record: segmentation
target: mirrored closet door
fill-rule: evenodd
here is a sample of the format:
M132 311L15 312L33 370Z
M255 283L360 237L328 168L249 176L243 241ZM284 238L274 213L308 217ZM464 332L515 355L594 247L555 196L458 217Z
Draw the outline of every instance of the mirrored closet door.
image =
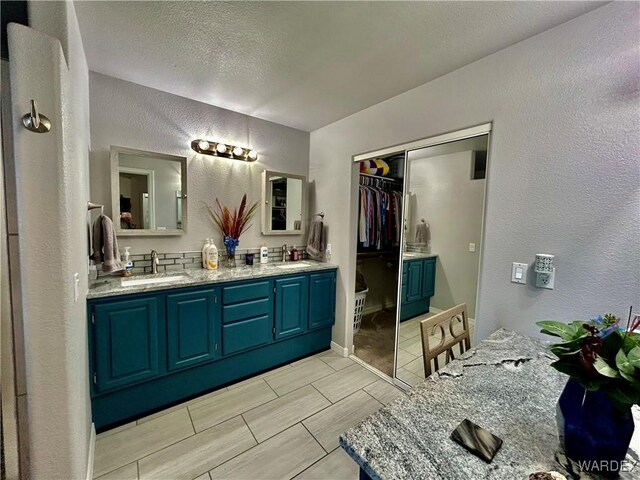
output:
M475 314L483 224L488 142L488 134L407 151L405 175L404 239L401 252L402 264L401 282L399 286L398 335L395 378L411 387L422 382L429 374L460 354L459 344L450 352L440 351L452 337L468 337L469 341L462 341L463 349L474 340ZM449 314L443 313L462 305L458 310Z

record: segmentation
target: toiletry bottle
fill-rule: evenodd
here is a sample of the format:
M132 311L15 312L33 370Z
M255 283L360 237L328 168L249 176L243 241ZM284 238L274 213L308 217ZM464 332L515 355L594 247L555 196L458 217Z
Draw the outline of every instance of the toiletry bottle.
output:
M207 269L212 270L218 270L218 250L214 243L212 238L210 243L207 249Z
M260 250L260 264L267 264L268 262L268 247L264 244L263 244Z
M124 253L122 261L124 266L123 275L124 276L130 276L134 273L132 271L133 267L133 263L131 259L130 258L130 247L124 247Z
M293 246L291 252L291 260L294 261L298 261L299 259L299 251Z
M209 245L209 239L205 239L205 241L201 253L202 251L201 264L202 268L206 268L207 257L207 253L206 252Z

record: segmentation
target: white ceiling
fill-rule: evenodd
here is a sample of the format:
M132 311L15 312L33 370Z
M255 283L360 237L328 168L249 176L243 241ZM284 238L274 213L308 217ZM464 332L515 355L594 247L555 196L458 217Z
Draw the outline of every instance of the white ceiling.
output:
M522 40L597 8L605 2L235 2L76 1L76 8L90 70L307 131L311 131L420 85Z

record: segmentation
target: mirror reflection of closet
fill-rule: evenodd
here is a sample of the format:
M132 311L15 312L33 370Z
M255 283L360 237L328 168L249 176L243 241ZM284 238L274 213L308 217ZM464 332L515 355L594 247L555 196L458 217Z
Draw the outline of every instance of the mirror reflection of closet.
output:
M405 211L406 234L402 254L403 272L400 296L399 331L396 372L396 378L410 386L423 382L425 378L421 322L439 313L461 304L466 304L469 332L473 343L475 324L475 314L483 222L487 159L488 134L408 151L405 184L407 200ZM446 329L428 329L425 336L433 350L441 342L443 333L446 339L452 338L448 323ZM454 321L451 326L454 335L458 335L464 326L462 322ZM438 358L440 368L447 362L443 352ZM458 355L458 347L454 347L454 354Z
M353 339L354 355L367 364L390 377L393 373L396 325L396 311L402 226L402 217L404 161L404 151L397 153L359 162L357 265L356 272L356 311L354 315L354 334Z

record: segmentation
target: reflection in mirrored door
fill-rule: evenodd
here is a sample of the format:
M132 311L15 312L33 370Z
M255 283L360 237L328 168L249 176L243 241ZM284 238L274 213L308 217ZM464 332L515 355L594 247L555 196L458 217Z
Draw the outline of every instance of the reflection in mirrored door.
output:
M403 225L402 209L403 197L404 151L364 161L359 163L358 207L358 231L356 280L353 347L355 356L377 370L392 378L393 371L396 325L396 308L402 231Z
M425 373L423 335L431 350L446 344L466 328L474 339L476 300L483 221L485 188L487 165L488 135L474 137L414 150L408 152L405 179L405 236L402 252L402 276L400 288L400 304L396 376L401 381L412 386L424 381ZM441 328L424 321L441 312L445 311L465 303L468 322L462 322L461 316L447 316ZM437 356L440 368L450 359L446 351ZM452 351L457 356L460 350L455 346Z

